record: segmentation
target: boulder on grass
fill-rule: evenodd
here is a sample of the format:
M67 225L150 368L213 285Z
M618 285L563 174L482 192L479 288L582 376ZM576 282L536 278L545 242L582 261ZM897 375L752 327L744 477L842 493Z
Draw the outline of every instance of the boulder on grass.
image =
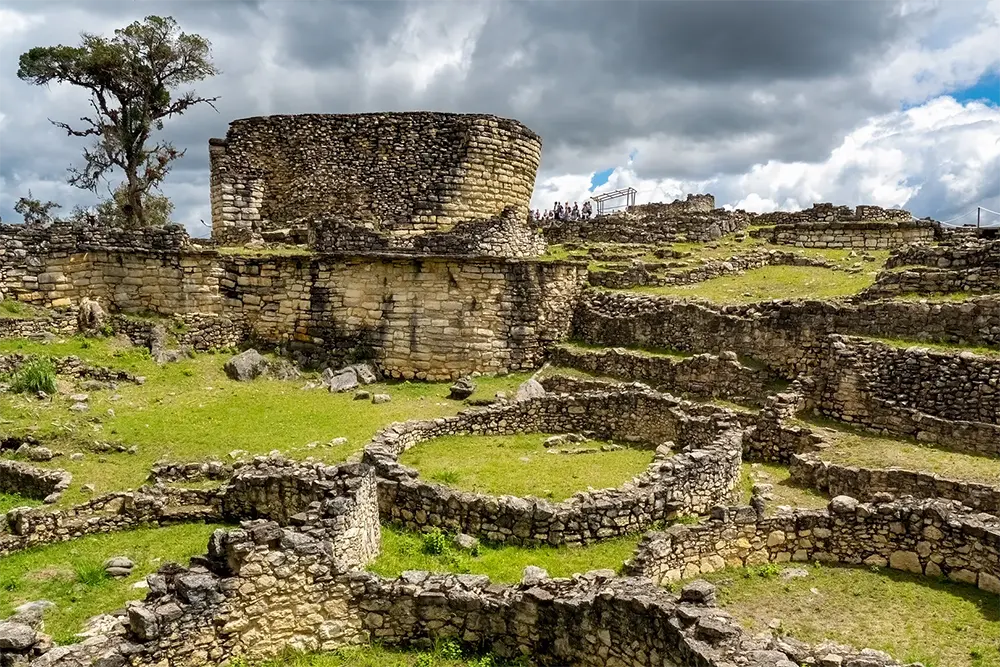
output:
M456 381L450 388L449 398L455 400L465 400L474 393L476 386L469 377L463 377Z
M535 379L531 378L518 387L515 397L515 401L522 401L541 397L546 394L545 388Z
M268 364L267 359L256 350L251 348L229 359L224 365L224 369L228 377L237 381L251 381L267 373L268 369Z

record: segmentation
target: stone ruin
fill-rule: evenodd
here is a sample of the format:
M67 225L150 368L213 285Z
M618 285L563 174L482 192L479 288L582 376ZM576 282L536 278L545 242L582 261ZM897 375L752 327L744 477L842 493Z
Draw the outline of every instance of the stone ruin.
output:
M1000 302L996 242L921 243L945 236L940 227L897 210L819 205L800 213L755 215L717 209L710 194L639 208L592 223L564 222L535 231L527 223L527 207L540 153L540 138L517 122L489 116L417 113L249 118L233 122L225 140L211 140L213 241L199 244L178 227L130 232L56 224L44 229L0 225L0 296L48 309L34 318L0 318L0 337L25 337L103 328L151 348L163 341L163 327L129 313L155 313L177 322L177 344L199 350L232 348L254 340L304 364L365 363L389 378L436 380L537 368L547 361L593 374L539 376L524 393L447 418L392 424L366 445L362 462L332 466L263 456L247 462L159 462L142 489L102 495L68 509L17 508L0 517L0 555L92 534L189 521L225 521L241 525L214 533L205 552L185 567L169 563L148 578L149 594L122 613L95 618L87 641L57 648L19 616L0 623L0 666L62 667L232 664L238 657L274 656L285 648L322 651L370 642L417 647L451 637L506 658L529 656L540 665L655 667L898 666L882 652L749 633L716 604L714 587L698 580L675 593L656 585L736 566L814 561L883 567L966 583L1000 595L1000 488L916 471L848 466L824 459L829 435L794 418L805 411L981 456L1000 457L1000 357L893 346L870 338L908 338L986 347L1000 346ZM897 248L869 292L847 302L778 301L732 306L594 289L584 262L541 260L547 242L712 240L755 225L775 243L810 247ZM650 449L651 464L620 488L582 492L563 502L461 492L426 480L397 461L404 450L447 434L571 433L584 430ZM497 543L575 545L648 530L622 576L601 570L559 580L531 567L518 585L500 586L481 576L409 572L391 580L363 571L380 550L380 520L419 529L437 528ZM793 479L834 497L825 509L767 512L764 492L739 503L742 461L788 464ZM66 472L0 460L0 491L52 502L70 483ZM773 254L744 258L736 267L707 266L676 279L689 282L796 258ZM890 294L960 290L980 295L957 303L887 300ZM60 370L105 381L139 381L77 363ZM251 251L278 242L310 246L302 252L270 256ZM755 406L750 412L705 402L714 397ZM691 357L651 355L634 348L681 350ZM198 480L223 481L217 489L177 487ZM25 358L0 357L0 368L15 368ZM224 253L216 246L248 244L251 250ZM701 522L661 526L697 514Z

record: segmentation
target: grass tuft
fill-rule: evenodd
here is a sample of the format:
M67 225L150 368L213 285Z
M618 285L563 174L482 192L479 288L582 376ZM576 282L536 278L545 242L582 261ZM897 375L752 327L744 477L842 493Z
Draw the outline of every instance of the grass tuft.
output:
M14 374L10 386L10 391L17 393L31 393L44 392L48 394L56 394L56 373L54 365L50 359L42 357L37 357L27 360Z

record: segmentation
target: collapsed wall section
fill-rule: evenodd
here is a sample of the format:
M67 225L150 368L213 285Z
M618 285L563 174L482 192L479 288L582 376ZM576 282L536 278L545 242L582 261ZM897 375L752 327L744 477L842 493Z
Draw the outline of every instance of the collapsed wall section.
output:
M210 152L213 238L222 243L243 243L250 233L287 227L293 220L320 215L340 216L394 233L410 234L446 228L458 222L498 216L506 206L513 206L522 218L526 217L541 152L541 137L516 121L487 115L412 112L333 115L312 114L253 117L232 121L225 139L211 139Z

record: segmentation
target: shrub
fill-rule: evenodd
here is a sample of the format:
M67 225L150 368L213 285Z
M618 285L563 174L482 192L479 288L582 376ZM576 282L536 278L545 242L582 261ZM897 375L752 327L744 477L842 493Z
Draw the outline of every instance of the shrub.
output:
M423 553L431 555L441 555L448 549L448 541L446 536L437 528L433 528L428 532L423 535Z
M10 388L13 393L33 393L42 391L48 394L56 393L56 375L54 366L48 358L36 358L28 361L15 372Z
M460 660L463 656L463 652L460 644L453 640L445 640L439 647L438 651L441 657L450 660Z
M104 568L100 563L86 562L79 562L73 565L76 579L79 583L89 587L96 586L102 583L108 579L108 575Z

